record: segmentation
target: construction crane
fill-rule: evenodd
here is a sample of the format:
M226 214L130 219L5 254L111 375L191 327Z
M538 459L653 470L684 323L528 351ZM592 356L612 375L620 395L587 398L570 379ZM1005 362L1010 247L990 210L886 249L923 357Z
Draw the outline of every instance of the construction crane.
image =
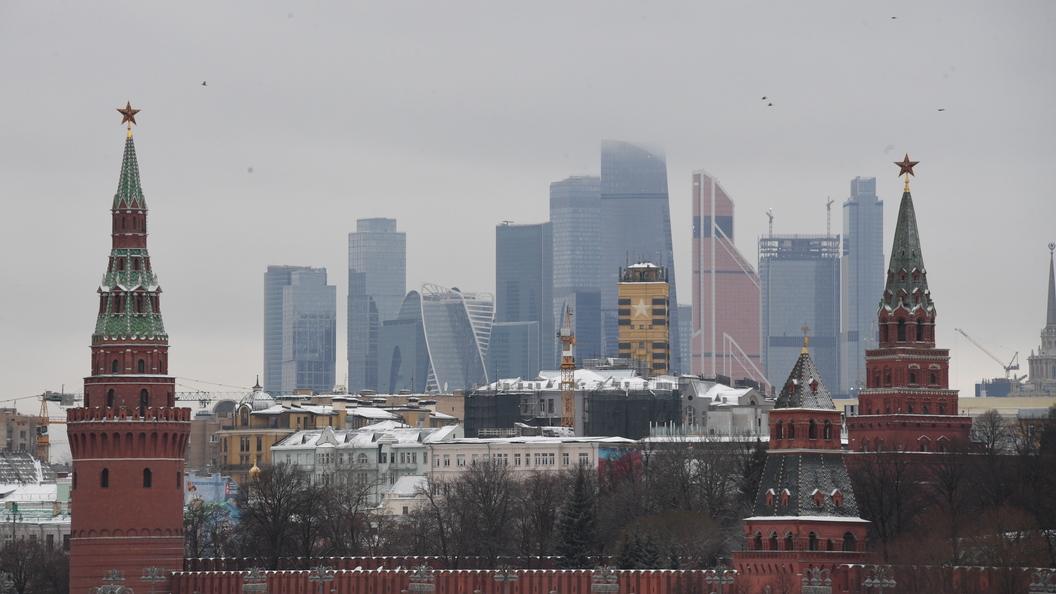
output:
M50 417L48 406L48 400L55 400L53 392L47 391L40 396L41 404L39 415L40 418L38 428L38 432L36 445L37 451L37 458L43 461L50 462L50 448L51 444L48 429L49 424L66 424L66 417Z
M1009 380L1011 371L1020 369L1020 366L1018 362L1018 350L1014 355L1008 364L1006 365L995 355L962 330L963 329L957 328L956 331L963 335L976 346L981 350L988 355L1004 368L1005 372L1005 378ZM1017 382L1020 378L1016 378Z
M769 230L768 237L773 237L773 224L774 216L771 209L766 210L766 214L769 220Z
M831 237L831 206L835 201L829 197L826 206L827 216L826 235Z
M574 398L575 384L575 371L574 348L576 342L572 326L572 318L573 310L571 306L566 306L564 321L558 333L558 337L562 344L562 361L560 367L561 373L562 427L575 428Z

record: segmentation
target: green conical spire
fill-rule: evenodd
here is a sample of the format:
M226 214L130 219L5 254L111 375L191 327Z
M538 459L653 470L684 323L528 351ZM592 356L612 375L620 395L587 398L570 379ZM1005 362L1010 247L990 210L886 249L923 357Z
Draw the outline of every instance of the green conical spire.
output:
M114 195L113 209L130 208L146 209L146 205L141 186L135 147L130 131L126 140L117 193Z
M900 291L904 290L907 297L903 300L908 310L918 305L923 306L929 310L933 308L927 283L927 277L921 250L918 229L913 202L907 181L900 205L894 236L884 295L881 305L890 308L896 307L900 299ZM922 297L918 300L914 295L919 290Z

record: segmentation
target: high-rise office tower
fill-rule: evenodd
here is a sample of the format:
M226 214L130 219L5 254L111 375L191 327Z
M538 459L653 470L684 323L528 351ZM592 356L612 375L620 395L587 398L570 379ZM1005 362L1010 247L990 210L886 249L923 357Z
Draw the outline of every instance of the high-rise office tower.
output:
M538 352L534 356L537 370L543 361L548 363L554 359L554 341L549 338L555 335L553 309L553 236L551 223L516 225L506 222L496 227L496 279L495 324L533 322L538 323L538 333L548 339L539 343Z
M334 388L336 356L336 287L327 284L326 269L297 266L269 266L264 278L264 365L265 369L264 390L271 393L289 393L295 390L312 390L316 392L328 392Z
M876 317L876 296L882 292L884 271L883 236L883 201L877 198L875 178L856 177L851 183L851 195L843 204L843 227L841 269L841 328L840 353L841 369L839 385L826 378L832 386L838 385L841 394L855 396L859 388L865 386L865 350L877 346Z
M396 394L401 390L410 390L413 394L425 391L429 373L429 359L422 315L421 294L416 291L410 291L406 297L396 318L382 323L379 331L378 386L379 392L385 394Z
M838 385L840 372L839 357L840 301L840 240L838 236L824 235L775 235L759 238L759 277L761 281L761 361L771 385L780 385L801 354L805 334L809 338L814 362L825 385Z
M190 409L176 407L174 378L169 374L168 339L160 309L161 293L147 248L147 208L142 190L131 128L136 111L127 106L122 112L129 123L117 193L112 202L112 247L106 272L97 292L99 307L91 344L91 375L85 378L83 407L68 409L67 428L73 464L72 503L77 512L71 516L70 535L69 583L71 592L88 592L108 570L120 570L133 577L145 567L158 568L158 592L171 592L170 573L183 570L183 476L185 451L190 429Z
M734 245L734 204L716 180L703 170L693 172L693 296L694 324L692 342L692 373L712 376L719 374L736 379L748 378L761 383L767 382L760 362L760 281L753 268Z
M691 347L690 349L693 326L693 310L692 305L686 304L677 304L679 323L677 329L679 336L679 343L681 346L681 353L680 364L676 367L683 373L690 373L692 366ZM676 330L672 327L672 331Z
M429 360L427 390L447 393L471 388L488 383L488 374L485 366L494 314L494 300L490 293L464 293L455 288L450 289L427 284L422 287L420 297L421 315Z
M377 389L379 384L378 371L378 334L381 323L397 317L406 292L406 233L396 231L396 220L385 218L357 219L357 231L349 234L349 279L348 283L347 320L348 388L352 394L364 389Z
M673 331L669 323L671 311L669 297L670 286L666 269L650 263L636 263L623 270L618 285L618 357L644 361L649 376L667 375L670 371L670 338L677 330Z
M577 355L583 358L593 358L603 356L601 324L601 221L600 178L588 176L579 176L552 183L550 187L550 219L553 237L553 305L552 314L556 330L563 322L566 305L573 308L573 329L577 343ZM542 336L541 340L551 341L555 349L554 359L541 366L547 369L557 368L556 336Z
M638 261L650 261L669 270L670 301L677 304L677 288L675 276L665 155L661 149L622 141L604 140L601 146L601 177L600 181L603 254L601 258L602 308L605 355L610 355L617 350L617 285L621 268ZM680 350L677 331L670 335L671 363L680 363ZM678 328L678 314L676 309L671 311L670 324Z

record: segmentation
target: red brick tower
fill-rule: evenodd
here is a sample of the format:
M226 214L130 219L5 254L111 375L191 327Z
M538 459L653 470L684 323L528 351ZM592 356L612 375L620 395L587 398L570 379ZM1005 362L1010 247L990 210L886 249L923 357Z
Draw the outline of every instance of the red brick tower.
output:
M166 573L183 568L183 462L190 426L190 409L175 407L174 377L168 376L168 342L160 311L160 293L147 250L147 209L142 192L131 129L136 111L127 106L121 111L129 125L117 194L112 205L112 248L106 273L99 288L100 306L92 344L91 375L85 378L84 407L68 410L68 433L73 461L70 580L70 592L85 592L100 585L105 570L123 570L130 586L136 582L146 567L160 567ZM169 592L168 582L157 584L156 592Z
M751 592L775 591L800 592L808 569L833 581L833 591L846 591L846 573L836 571L840 565L871 562L874 558L866 549L866 521L860 518L844 458L840 433L840 416L805 345L770 414L770 445L752 517L745 519L746 547L733 553L733 565L738 572L737 583L746 585Z
M878 311L879 348L865 351L867 384L859 393L859 416L847 419L851 451L880 451L894 449L928 452L945 452L953 446L962 447L968 443L971 418L958 416L958 392L948 388L949 350L935 347L936 310L928 286L908 178L916 162L909 162L908 155L900 165L907 178L897 220L885 289Z

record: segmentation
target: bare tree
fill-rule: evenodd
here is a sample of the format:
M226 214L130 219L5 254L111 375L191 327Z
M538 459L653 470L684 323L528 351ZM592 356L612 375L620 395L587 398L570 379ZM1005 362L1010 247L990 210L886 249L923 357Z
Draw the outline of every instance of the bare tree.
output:
M279 560L290 553L291 544L295 542L296 526L305 494L311 487L311 481L306 472L293 465L284 464L262 466L259 476L252 480L240 491L239 498L240 517L239 536L244 555L255 558L268 569L277 569Z
M972 441L978 445L984 454L993 455L1009 451L1013 443L1013 428L1011 423L1001 416L997 410L992 409L980 415L973 420L970 437Z

